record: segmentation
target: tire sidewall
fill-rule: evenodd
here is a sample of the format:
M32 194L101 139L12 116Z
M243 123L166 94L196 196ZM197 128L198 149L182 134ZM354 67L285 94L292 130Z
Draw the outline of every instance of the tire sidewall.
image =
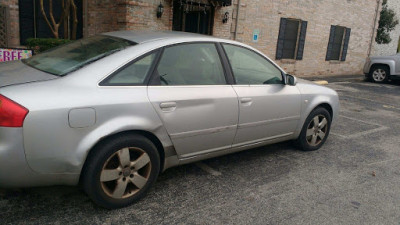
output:
M146 138L138 135L125 135L114 138L99 145L94 148L89 155L87 160L87 164L84 169L83 174L83 187L85 191L94 202L105 208L113 209L127 206L139 200L144 197L148 190L157 179L160 169L160 160L158 152L154 144ZM115 199L109 196L103 191L100 180L100 175L103 168L104 164L112 154L121 149L127 147L136 147L141 149L148 154L151 162L151 172L148 181L145 186L138 191L135 195L125 199Z
M297 141L300 146L301 150L308 151L314 151L319 149L326 141L329 135L331 126L331 121L332 121L330 113L324 108L320 107L318 107L311 112L306 119L304 123L300 134L297 140ZM324 138L323 139L319 144L315 146L311 146L307 141L306 136L308 126L312 119L318 115L322 115L328 120L327 127L328 125L327 131Z
M370 74L369 76L371 81L377 83L384 83L388 81L390 74L390 73L389 69L385 66L374 66L371 70ZM380 69L384 70L386 74L385 78L381 81L376 81L373 77L373 73L377 70Z

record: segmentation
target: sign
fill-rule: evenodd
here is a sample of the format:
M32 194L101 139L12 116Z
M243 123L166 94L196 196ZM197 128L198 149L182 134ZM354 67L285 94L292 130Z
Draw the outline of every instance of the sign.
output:
M254 29L253 32L253 42L258 42L259 37L260 33L260 30L258 29Z
M19 60L28 58L32 56L32 50L20 49L6 49L0 48L0 62L4 62L8 61Z

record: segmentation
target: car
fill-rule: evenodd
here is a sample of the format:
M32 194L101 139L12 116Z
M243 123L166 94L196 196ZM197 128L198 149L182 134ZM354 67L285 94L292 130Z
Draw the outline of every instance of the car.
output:
M371 57L367 58L363 71L366 78L374 82L379 83L385 83L391 80L400 80L400 53L390 56L379 56Z
M116 31L78 40L36 55L26 60L0 63L0 187L26 187L50 185L80 185L90 198L100 206L111 209L128 206L142 198L153 184L160 173L171 167L278 142L294 140L302 150L310 151L319 149L327 140L333 119L337 118L339 107L338 95L334 90L287 74L275 63L259 51L247 45L235 41L188 33L174 32Z

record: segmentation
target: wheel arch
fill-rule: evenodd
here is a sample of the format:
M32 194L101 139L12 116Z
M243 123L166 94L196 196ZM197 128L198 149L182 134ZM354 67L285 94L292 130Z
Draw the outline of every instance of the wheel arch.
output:
M311 110L311 112L316 109L320 107L326 109L329 113L331 117L332 120L333 118L333 110L332 106L328 103L322 103L318 105Z
M96 147L104 143L105 142L117 137L124 135L140 135L148 139L155 145L160 158L160 173L164 170L165 158L165 150L159 138L154 134L148 131L144 130L125 130L127 131L123 131L116 133L110 134L99 139L88 151L82 167L79 179L79 183L81 184L83 173L85 166L87 166L88 162L88 160L91 154L94 154Z
M304 107L297 127L295 132L294 133L294 138L297 138L300 134L302 128L306 120L306 119L311 112L320 107L321 107L327 110L331 117L331 121L333 121L333 119L337 117L338 113L338 105L335 105L335 102L332 96L320 96L317 98L311 99L307 106Z
M388 68L390 74L394 74L394 72L395 62L393 61L389 61L391 62L375 62L371 64L369 72L371 74L374 69L381 66L384 67Z

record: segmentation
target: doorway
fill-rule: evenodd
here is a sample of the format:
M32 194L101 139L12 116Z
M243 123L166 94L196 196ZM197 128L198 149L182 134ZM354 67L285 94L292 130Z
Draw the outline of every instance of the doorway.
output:
M211 5L203 2L199 0L197 2L195 1L175 0L173 3L173 30L178 31L182 31L203 34L212 35L213 21L215 8Z

